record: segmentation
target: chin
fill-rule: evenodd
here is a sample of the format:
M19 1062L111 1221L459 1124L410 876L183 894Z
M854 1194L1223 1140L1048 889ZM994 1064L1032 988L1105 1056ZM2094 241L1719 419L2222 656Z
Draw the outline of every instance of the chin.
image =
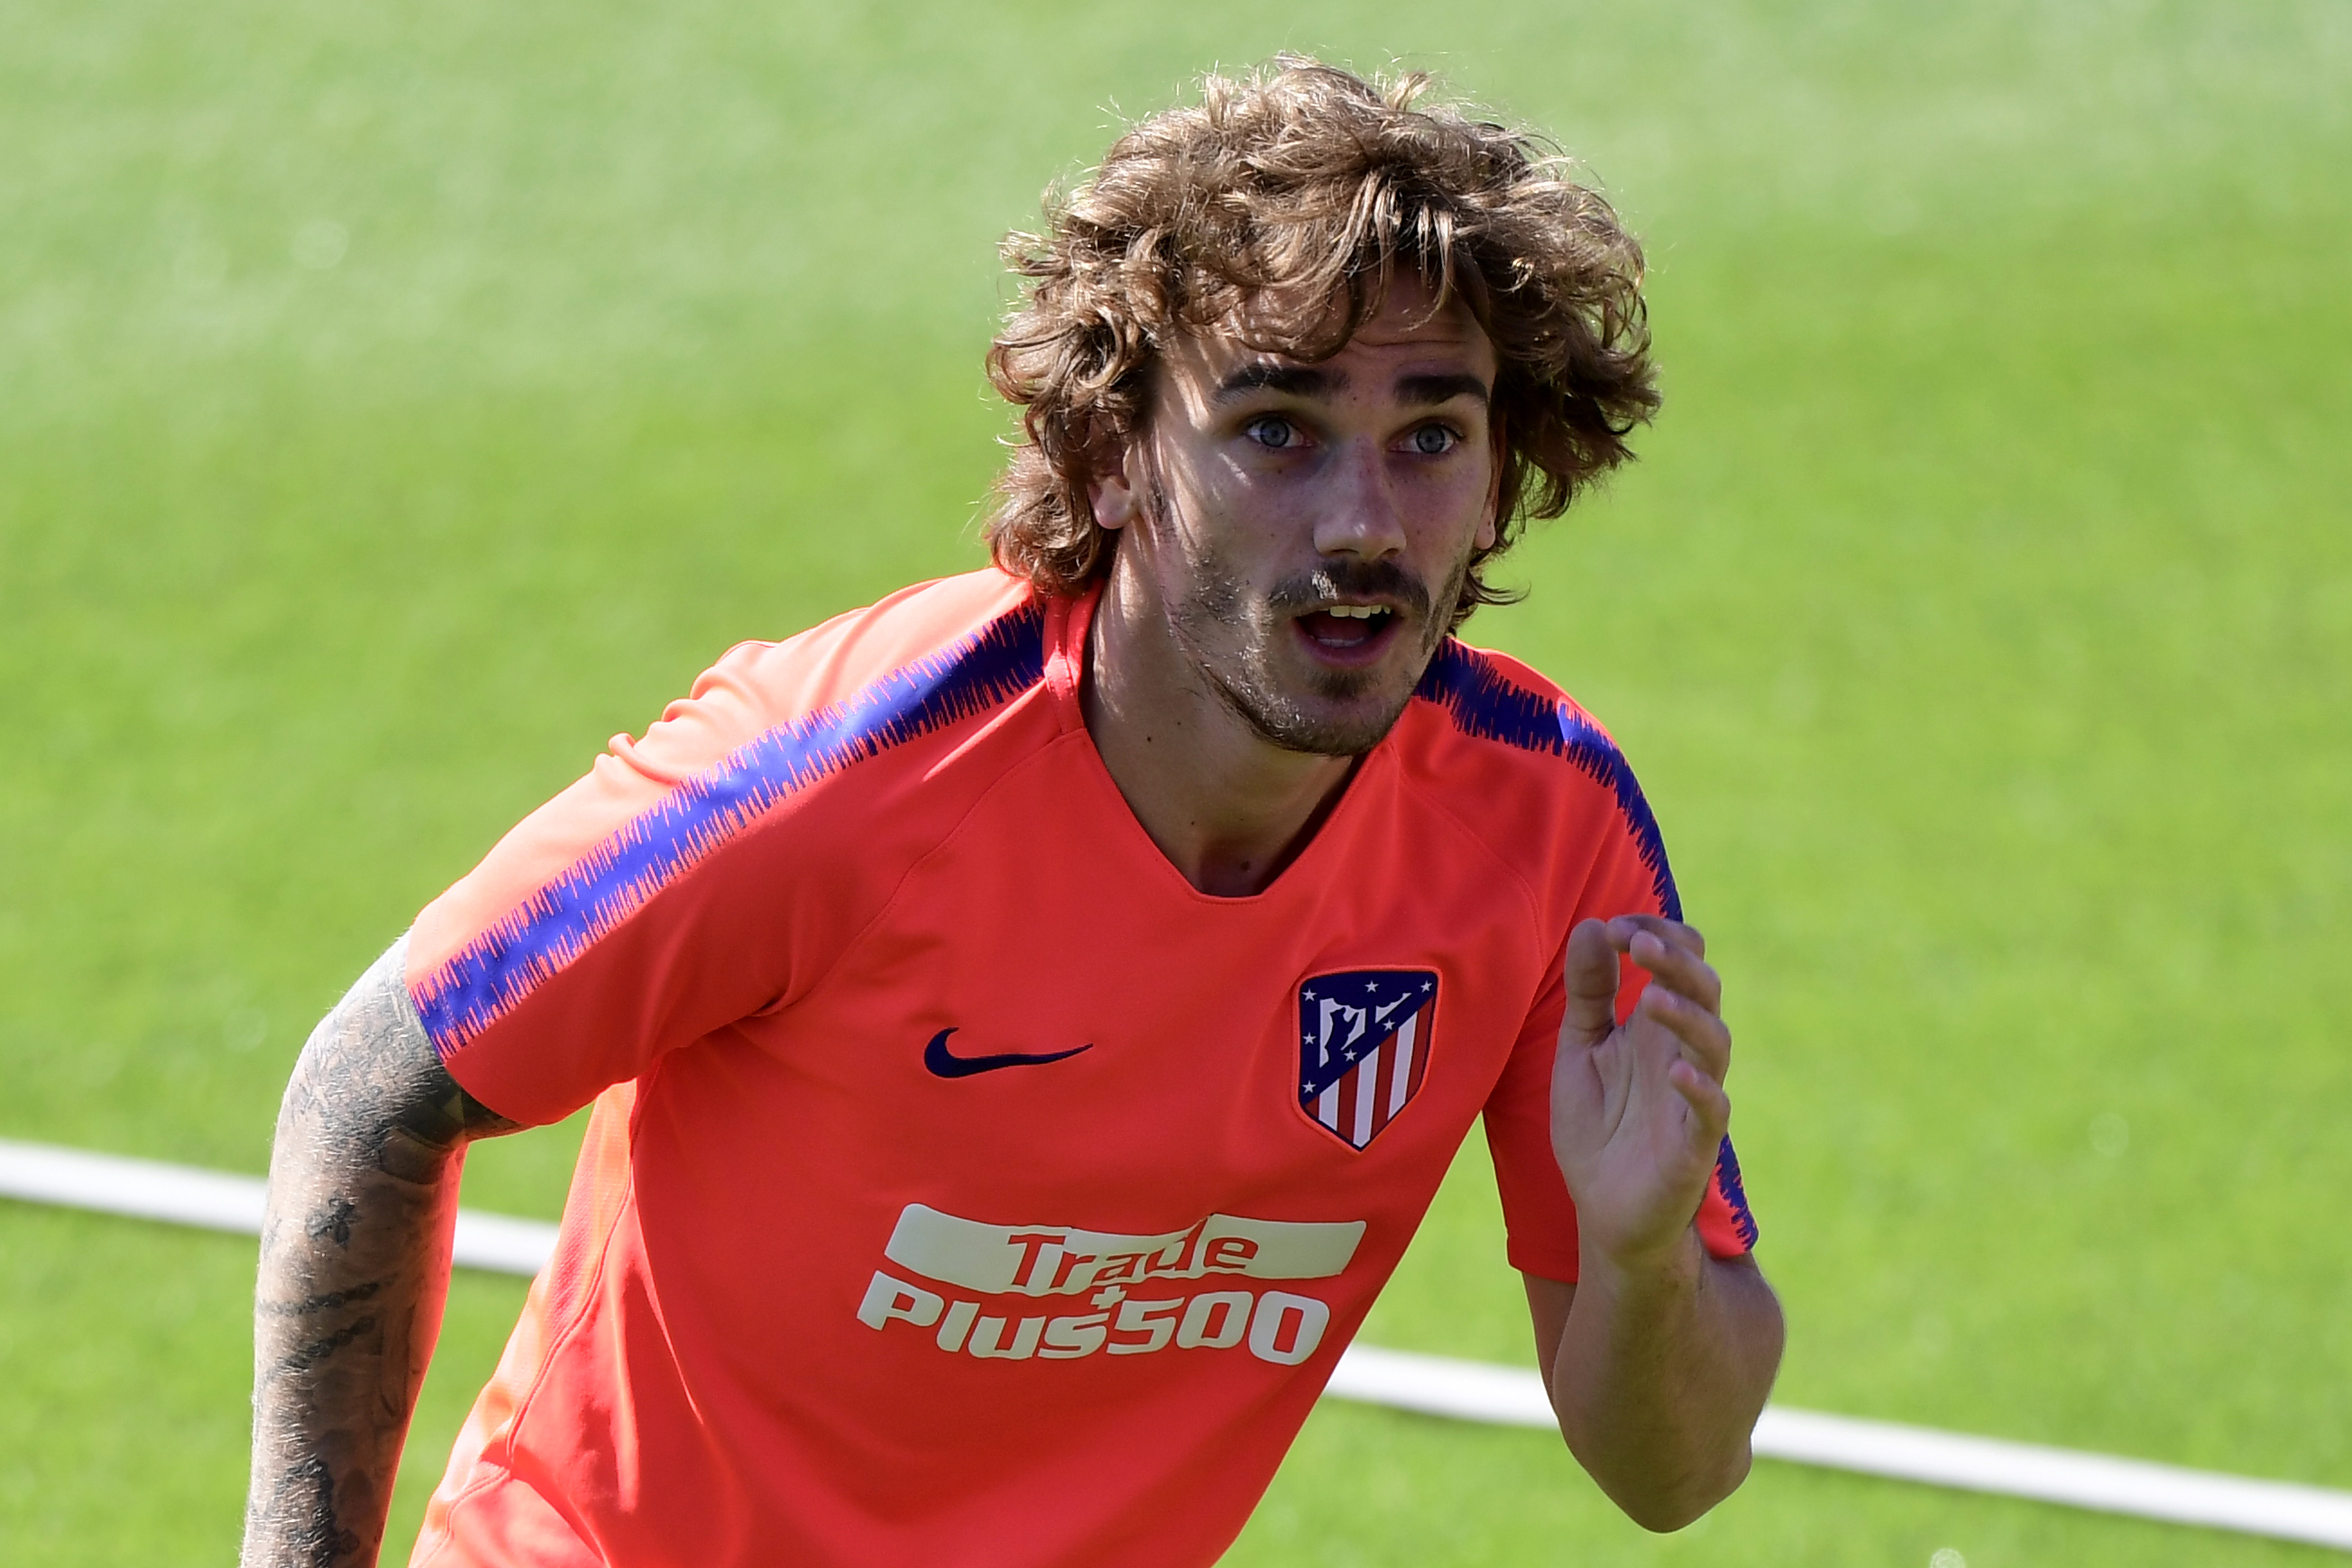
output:
M1280 643L1270 649L1262 642L1240 658L1202 671L1230 709L1266 743L1291 752L1338 758L1360 757L1376 747L1394 727L1408 704L1427 658L1409 662L1394 655L1364 667L1348 668L1280 656Z
M1330 757L1357 757L1372 749L1394 727L1411 696L1410 688L1392 696L1374 691L1375 682L1352 675L1317 682L1318 689L1304 700L1285 696L1267 701L1264 693L1237 701L1235 706L1261 738L1286 750Z

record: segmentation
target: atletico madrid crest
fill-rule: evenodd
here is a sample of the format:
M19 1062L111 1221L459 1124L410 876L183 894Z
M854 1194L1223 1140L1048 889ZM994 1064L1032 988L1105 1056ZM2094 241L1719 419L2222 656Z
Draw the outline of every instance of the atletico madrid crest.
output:
M1315 976L1299 987L1300 1057L1299 1098L1304 1113L1336 1136L1360 1151L1394 1118L1422 1085L1431 1042L1437 976L1427 970L1359 970Z

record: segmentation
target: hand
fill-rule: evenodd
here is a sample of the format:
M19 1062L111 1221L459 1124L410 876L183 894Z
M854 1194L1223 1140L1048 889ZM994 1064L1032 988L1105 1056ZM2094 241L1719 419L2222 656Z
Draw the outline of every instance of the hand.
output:
M1705 938L1692 926L1648 915L1580 922L1570 935L1565 959L1566 1012L1559 1041L1551 1094L1551 1133L1556 1157L1577 1208L1582 1251L1632 1268L1656 1264L1685 1246L1727 1127L1731 1104L1723 1088L1732 1041L1719 1015L1720 978L1704 960ZM1651 974L1652 981L1622 1027L1614 1019L1622 953Z

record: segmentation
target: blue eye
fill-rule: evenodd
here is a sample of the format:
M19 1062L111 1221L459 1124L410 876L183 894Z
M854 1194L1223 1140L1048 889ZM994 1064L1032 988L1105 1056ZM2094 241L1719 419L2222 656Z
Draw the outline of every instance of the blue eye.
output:
M1254 420L1246 426L1246 434L1259 444L1276 450L1285 449L1296 443L1297 432L1288 421L1275 415L1265 415Z
M1444 455L1456 445L1459 439L1455 433L1441 425L1424 425L1412 433L1411 439L1413 449L1418 455L1433 456Z

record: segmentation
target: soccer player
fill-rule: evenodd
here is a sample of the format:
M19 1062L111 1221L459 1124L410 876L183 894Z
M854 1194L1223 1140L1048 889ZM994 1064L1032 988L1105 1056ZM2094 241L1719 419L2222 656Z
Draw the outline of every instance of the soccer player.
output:
M1028 290L988 360L1024 425L989 530L995 568L908 589L780 643L736 647L639 739L625 737L426 909L311 1036L280 1114L261 1261L248 1564L371 1563L442 1302L465 1144L594 1105L556 1251L456 1447L413 1561L429 1564L1208 1564L1238 1532L1475 1121L1483 1116L1543 1373L1568 1446L1634 1520L1677 1528L1738 1485L1782 1340L1730 1147L1719 993L1633 775L1599 724L1534 671L1454 639L1524 517L1559 513L1654 408L1634 242L1526 138L1339 71L1295 59L1137 125L1013 257Z

